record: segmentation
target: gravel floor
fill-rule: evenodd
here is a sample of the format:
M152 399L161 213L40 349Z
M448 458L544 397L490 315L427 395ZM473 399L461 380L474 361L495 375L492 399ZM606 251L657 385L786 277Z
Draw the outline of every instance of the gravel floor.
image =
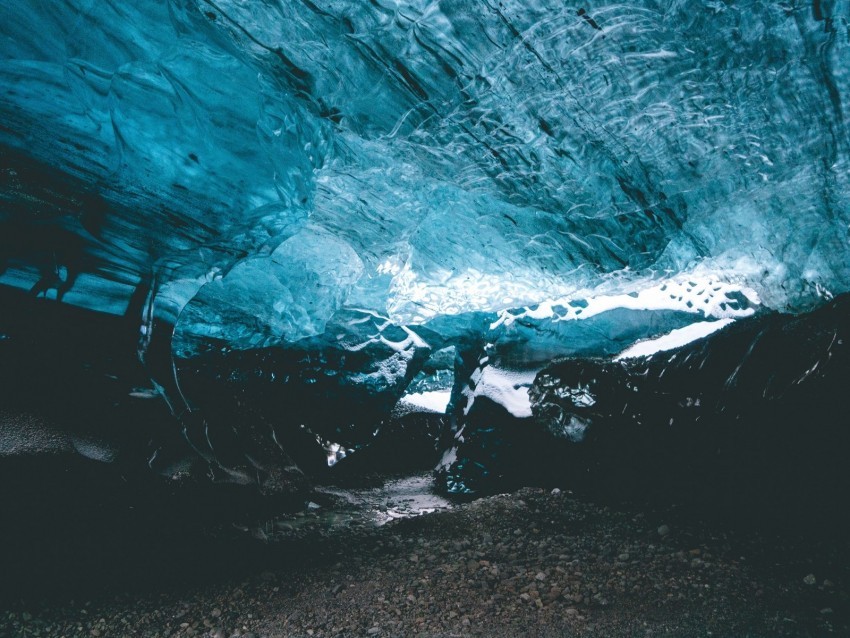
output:
M719 532L716 527L680 522L670 510L639 513L590 504L554 490L524 489L514 494L491 497L416 518L393 520L380 527L359 526L318 535L313 540L279 538L265 567L187 587L172 587L163 582L161 592L123 593L117 589L82 600L54 600L48 603L16 602L0 615L0 636L170 637L383 636L766 636L850 635L850 584L846 543L813 543L742 533Z

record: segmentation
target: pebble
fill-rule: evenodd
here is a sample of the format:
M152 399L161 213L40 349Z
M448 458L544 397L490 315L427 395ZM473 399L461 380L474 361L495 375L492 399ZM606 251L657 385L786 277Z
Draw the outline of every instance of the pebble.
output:
M553 500L543 490L527 493L526 508L514 508L509 496L480 500L476 508L459 507L449 527L440 526L440 516L422 520L422 526L388 524L362 542L346 538L338 555L328 555L309 570L283 568L250 577L227 595L203 591L198 599L178 598L172 608L161 600L151 601L138 612L128 607L117 614L92 605L89 618L106 618L96 624L40 633L70 638L136 635L182 638L193 634L213 638L270 638L274 636L459 636L480 634L490 622L517 635L559 635L571 628L576 635L635 635L632 618L658 614L659 622L652 635L667 633L675 626L680 635L699 635L713 608L724 619L716 635L739 635L726 630L733 626L752 631L752 635L783 635L775 623L786 622L775 611L800 594L801 584L766 582L744 569L721 543L684 523L665 542L658 539L672 534L669 526L661 525L654 531L641 516L608 511L566 498ZM802 580L809 586L821 583L831 597L798 606L805 611L787 613L803 635L822 635L833 626L837 635L845 630L843 609L822 606L841 603L845 583L836 577L838 585L822 580L832 567L826 562L819 582L812 573ZM0 636L24 615L0 612ZM800 562L798 574L820 562Z

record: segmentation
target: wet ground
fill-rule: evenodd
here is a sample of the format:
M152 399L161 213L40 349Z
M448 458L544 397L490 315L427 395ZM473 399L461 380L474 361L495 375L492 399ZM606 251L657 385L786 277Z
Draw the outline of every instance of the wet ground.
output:
M277 516L261 523L237 525L237 529L265 541L279 541L312 536L327 536L355 529L366 529L382 526L390 522L451 509L454 505L451 501L433 491L433 481L429 472L412 476L387 478L367 487L354 487L318 486L313 494L313 499L306 502L304 510Z

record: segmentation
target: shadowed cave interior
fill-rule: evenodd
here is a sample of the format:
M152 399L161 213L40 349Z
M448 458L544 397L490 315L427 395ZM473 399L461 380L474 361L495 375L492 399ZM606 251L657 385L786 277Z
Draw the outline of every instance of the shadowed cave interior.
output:
M560 2L168 0L142 3L14 0L0 5L0 500L4 595L61 595L80 587L153 587L165 577L199 582L211 575L257 570L269 559L310 563L287 545L271 549L262 522L303 511L340 512L346 497L408 476L436 509L529 486L562 489L590 502L635 509L674 508L676 515L725 528L781 532L828 544L848 538L850 475L846 390L850 374L850 139L848 133L850 18L846 2L651 2L571 5ZM419 513L376 510L366 498L364 514L384 520Z

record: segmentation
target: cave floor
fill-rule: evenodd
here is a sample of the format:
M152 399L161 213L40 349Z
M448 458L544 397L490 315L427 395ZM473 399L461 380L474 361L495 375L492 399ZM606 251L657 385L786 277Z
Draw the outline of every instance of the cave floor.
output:
M310 540L281 538L271 544L254 540L242 569L225 568L217 575L216 562L228 563L228 558L208 554L207 577L133 587L134 572L128 571L124 585L111 582L45 600L30 596L10 602L0 614L0 636L172 637L381 636L801 636L850 635L850 563L847 542L812 542L750 531L720 531L718 526L686 521L673 510L638 511L586 502L559 491L527 488L512 494L488 497L433 514L318 534Z

